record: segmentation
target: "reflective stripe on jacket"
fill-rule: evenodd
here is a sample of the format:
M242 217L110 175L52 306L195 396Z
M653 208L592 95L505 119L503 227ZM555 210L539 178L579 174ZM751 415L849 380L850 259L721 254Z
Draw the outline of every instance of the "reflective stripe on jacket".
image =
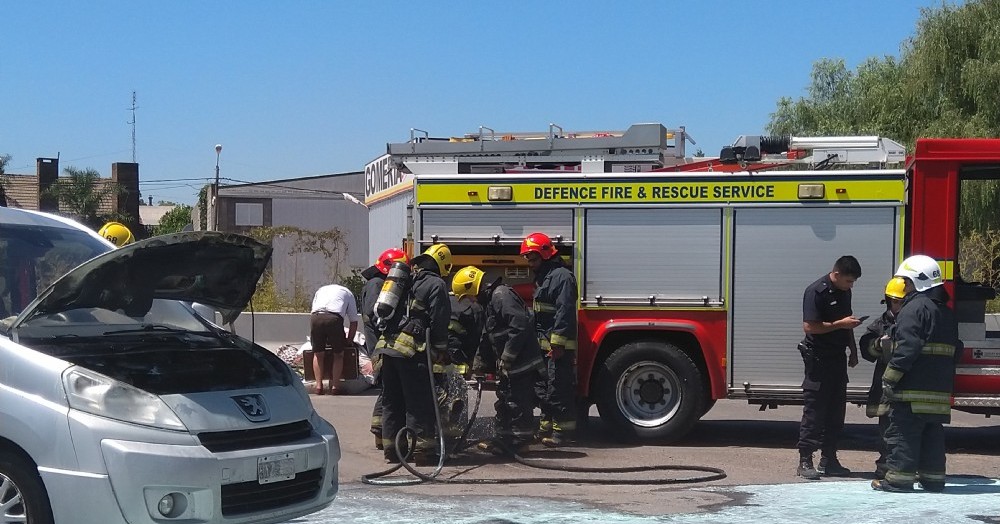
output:
M548 350L551 344L564 346L568 350L577 350L577 285L574 274L557 259L551 259L544 262L535 278L536 288L533 295L533 306L536 334L543 350Z
M951 310L944 301L935 300L927 293L912 293L905 298L893 329L893 350L883 377L884 381L893 386L893 398L887 400L894 402L909 402L913 412L933 416L937 420L944 422L950 421L950 406L955 373L955 363L960 356L962 345L958 338L957 324Z
M448 326L451 314L451 307L445 282L436 272L424 269L416 271L410 288L407 306L407 315L400 328L388 327L376 346L377 352L393 356L411 357L418 352L425 351L427 341L434 351L446 352L448 345ZM430 331L430 341L424 340L428 327Z

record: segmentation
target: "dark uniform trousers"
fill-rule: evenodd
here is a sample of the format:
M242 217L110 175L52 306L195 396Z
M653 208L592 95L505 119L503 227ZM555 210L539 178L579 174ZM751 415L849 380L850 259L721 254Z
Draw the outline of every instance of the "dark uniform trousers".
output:
M366 281L362 288L361 298L362 310L362 322L365 338L367 356L373 360L372 365L376 365L375 358L382 358L375 356L376 345L381 334L379 329L377 328L374 309L378 296L385 281L385 277L374 265L365 270L362 274ZM371 431L377 438L381 440L382 428L382 395L381 389L374 405L371 420ZM381 388L380 372L376 370L375 377L375 386Z
M497 434L501 440L514 446L530 443L533 438L535 429L534 410L536 400L533 388L535 380L535 371L510 376L501 374L496 392L498 397L495 403Z
M886 434L887 444L890 450L885 481L901 489L912 489L913 481L918 481L927 492L944 490L946 457L943 424L950 422L952 391L955 373L955 362L961 358L962 347L953 313L947 305L948 296L940 286L924 293L912 293L905 298L893 331L894 348L883 378L883 403L878 410L888 415L889 423Z
M940 421L935 421L934 417L913 412L911 404L907 402L893 402L889 404L886 439L890 452L887 463L888 471L885 478L890 483L904 488L911 487L916 479L927 491L942 491L945 485L946 457L944 427Z
M435 408L435 398L425 355L421 352L409 358L389 355L382 355L382 440L385 458L396 459L396 435L404 426L413 429L416 435L415 453L435 450L434 434ZM408 450L401 448L401 454L405 455Z
M798 448L801 456L810 455L820 449L822 456L836 458L838 438L843 428L846 409L846 358L823 358L815 362L816 370L807 370L807 377L803 385L804 403L799 435Z
M895 321L894 317L891 312L887 311L870 323L861 337L858 344L862 357L875 364L872 382L870 387L866 404L866 416L878 419L878 442L877 449L879 454L875 462L877 477L884 478L887 468L889 450L886 440L887 430L889 422L888 416L884 413L880 414L879 409L882 393L882 378L891 352L883 350L880 344L881 337L887 334Z
M576 429L576 351L565 350L561 358L555 359L547 355L544 357L545 367L539 374L535 384L535 393L539 401L542 414L539 429L542 434L574 433Z

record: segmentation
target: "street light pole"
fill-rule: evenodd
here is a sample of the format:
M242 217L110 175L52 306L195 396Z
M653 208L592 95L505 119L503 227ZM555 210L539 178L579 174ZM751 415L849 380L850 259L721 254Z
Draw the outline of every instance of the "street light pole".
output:
M213 194L213 231L219 231L219 212L218 208L219 202L219 189L220 169L219 164L222 148L221 144L215 144L215 150L217 154L217 160L215 168L215 178Z

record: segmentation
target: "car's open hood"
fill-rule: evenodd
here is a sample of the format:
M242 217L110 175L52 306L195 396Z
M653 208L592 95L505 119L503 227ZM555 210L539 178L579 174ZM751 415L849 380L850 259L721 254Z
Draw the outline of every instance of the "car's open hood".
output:
M28 305L14 323L14 327L36 316L92 307L123 311L129 316L143 316L149 311L153 299L168 299L197 302L219 309L224 323L232 322L248 304L271 256L272 248L245 236L215 232L197 231L164 235L146 239L100 255L82 264L55 282Z

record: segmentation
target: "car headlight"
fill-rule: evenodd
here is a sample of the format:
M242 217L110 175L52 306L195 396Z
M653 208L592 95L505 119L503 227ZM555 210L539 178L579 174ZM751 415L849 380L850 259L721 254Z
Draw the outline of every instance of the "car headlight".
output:
M92 414L125 422L171 430L186 430L185 426L173 411L157 396L106 376L83 368L72 367L63 374L63 381L67 394L69 406L74 409Z

